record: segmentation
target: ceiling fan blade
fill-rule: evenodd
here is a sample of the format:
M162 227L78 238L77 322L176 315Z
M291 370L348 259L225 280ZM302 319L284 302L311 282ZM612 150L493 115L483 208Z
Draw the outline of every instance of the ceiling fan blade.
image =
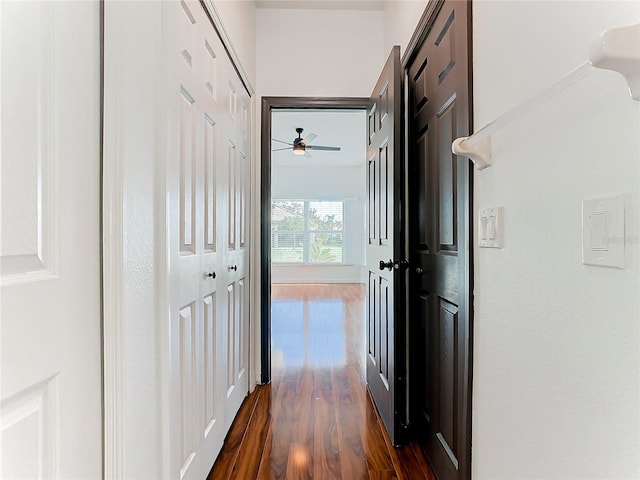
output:
M287 150L291 150L291 147L287 147L283 148L273 149L272 152L282 151Z
M340 151L341 147L322 146L312 145L308 145L307 144L306 149L314 150L333 151Z
M284 144L291 146L293 146L293 144L288 142L283 141L273 138L272 137L272 141L278 142Z
M316 138L317 138L317 135L313 133L311 133L305 138L301 141L306 145L307 145L311 142Z

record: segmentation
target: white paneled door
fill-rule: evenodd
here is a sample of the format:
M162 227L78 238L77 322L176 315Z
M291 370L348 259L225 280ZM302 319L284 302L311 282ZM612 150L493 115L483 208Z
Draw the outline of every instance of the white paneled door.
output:
M200 2L182 1L163 3L163 94L165 120L161 124L161 137L167 141L167 188L169 287L169 315L170 415L169 440L171 455L169 470L171 478L206 478L232 421L248 391L248 302L246 274L248 184L250 149L249 98Z
M0 86L1 122L1 233L0 256L1 310L0 393L1 479L72 478L93 479L102 477L100 291L100 185L100 15L98 2L23 2L1 1L0 6L1 65Z

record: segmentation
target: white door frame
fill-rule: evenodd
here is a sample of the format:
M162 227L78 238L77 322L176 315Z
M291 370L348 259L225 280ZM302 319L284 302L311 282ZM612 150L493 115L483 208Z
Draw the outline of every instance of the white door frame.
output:
M150 57L157 57L159 50L155 43L160 39L160 5L153 2L138 4L106 1L103 12L103 75L104 89L103 112L103 212L104 404L104 477L113 479L142 474L145 468L144 476L161 476L161 465L144 465L124 452L132 452L128 444L136 438L146 441L145 449L158 449L150 435L146 439L126 418L133 412L143 415L145 423L158 414L160 395L146 392L145 398L133 398L129 395L135 376L155 375L155 354L149 352L154 350L157 342L153 319L156 311L156 295L146 285L154 285L159 275L154 269L158 264L153 252L156 245L153 229L155 194L155 108L154 70ZM133 339L132 326L137 326L137 333L145 338L154 346L140 345L140 351L131 352L129 348ZM135 51L127 46L135 35L137 42ZM149 223L136 223L134 219L146 217ZM134 406L133 402L146 403L146 409ZM135 362L136 357L148 360L144 365ZM136 86L142 87L138 96L133 91ZM136 197L145 201L133 203Z

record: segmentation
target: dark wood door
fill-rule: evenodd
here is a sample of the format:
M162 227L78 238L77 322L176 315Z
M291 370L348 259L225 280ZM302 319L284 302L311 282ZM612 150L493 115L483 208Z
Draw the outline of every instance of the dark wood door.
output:
M445 0L433 14L432 25L408 66L409 106L409 198L408 209L411 270L410 291L410 325L412 422L417 425L416 431L421 432L423 449L439 480L470 479L471 325L471 255L472 245L470 211L472 170L469 159L451 154L451 143L455 138L468 135L470 128L470 83L469 78L470 2Z
M396 292L405 287L404 277L406 273L402 263L393 262L404 258L400 213L403 205L401 138L401 73L399 48L394 46L370 98L371 103L368 116L367 181L367 221L368 241L366 251L368 274L367 297L367 338L366 371L368 385L393 444L399 444L398 419L404 403L400 399L402 388L397 385L397 377L401 376L399 356L403 355L404 333L401 325L404 315L399 312L404 304L404 295L396 297ZM387 267L381 268L381 261L387 263Z

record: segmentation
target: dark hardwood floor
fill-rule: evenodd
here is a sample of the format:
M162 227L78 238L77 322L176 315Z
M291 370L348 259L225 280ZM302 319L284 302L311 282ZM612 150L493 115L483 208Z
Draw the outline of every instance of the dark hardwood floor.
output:
M229 479L249 480L254 479L342 479L346 480L435 479L417 445L413 444L397 449L392 447L364 383L365 349L364 342L365 316L365 286L360 284L336 285L274 285L272 291L272 384L257 387L242 405L208 480Z

